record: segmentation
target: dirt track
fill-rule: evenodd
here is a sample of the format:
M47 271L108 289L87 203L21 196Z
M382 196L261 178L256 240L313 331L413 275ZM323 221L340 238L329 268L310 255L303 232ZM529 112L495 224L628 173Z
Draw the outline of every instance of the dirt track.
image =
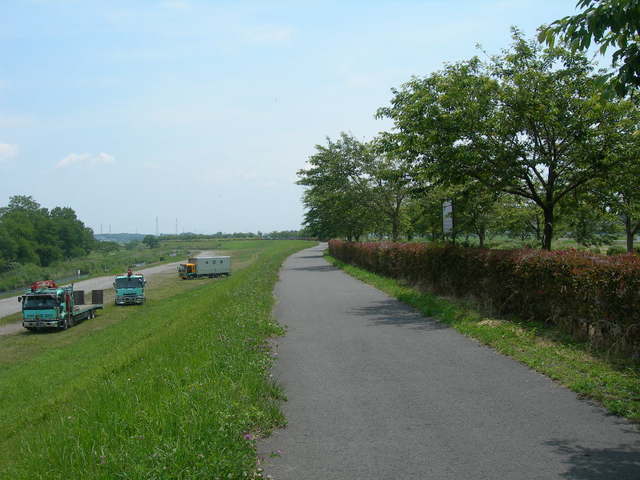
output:
M109 276L97 277L81 281L74 284L74 289L89 291L102 289L105 290L112 288L114 276L109 274ZM136 271L144 274L147 279L151 278L155 275L170 272L175 272L178 265L185 260L179 260L179 261L167 264L160 265ZM16 313L20 311L20 304L17 299L19 297L15 296L0 300L0 318ZM21 331L23 328L21 322L11 323L0 327L0 335L5 335ZM197 256L215 255L215 253L207 251L198 253Z

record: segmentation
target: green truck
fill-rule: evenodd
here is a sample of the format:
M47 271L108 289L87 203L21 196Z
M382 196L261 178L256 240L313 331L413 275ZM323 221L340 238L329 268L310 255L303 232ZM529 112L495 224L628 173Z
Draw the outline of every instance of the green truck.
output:
M56 285L52 280L34 282L29 290L17 299L22 303L22 326L28 330L33 331L52 328L64 330L76 324L81 320L94 318L97 310L103 308L102 301L102 290L96 290L92 291L92 304L84 305L84 291L74 291L73 285L61 287Z
M146 281L143 274L139 273L133 274L130 268L127 273L128 274L116 276L113 285L115 292L115 305L126 305L135 304L142 305L145 301L145 291Z

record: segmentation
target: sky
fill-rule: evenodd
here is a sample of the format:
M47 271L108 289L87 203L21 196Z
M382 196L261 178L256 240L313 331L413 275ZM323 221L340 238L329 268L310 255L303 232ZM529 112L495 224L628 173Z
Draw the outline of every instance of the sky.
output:
M376 109L389 103L392 90L415 76L425 76L449 63L479 55L478 44L491 55L509 46L511 25L533 37L538 26L575 12L575 0L351 1L81 0L0 0L0 205L6 205L12 195L30 195L44 207L70 206L93 232L155 233L157 216L160 233L183 232L248 232L299 229L303 220L302 187L296 185L297 174L317 145L346 131L365 141L391 127L388 121L374 119Z

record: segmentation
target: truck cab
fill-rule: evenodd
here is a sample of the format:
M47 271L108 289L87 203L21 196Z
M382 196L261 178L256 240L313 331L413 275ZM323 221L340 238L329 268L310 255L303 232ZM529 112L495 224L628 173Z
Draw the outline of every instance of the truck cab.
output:
M145 301L145 291L146 281L143 274L139 273L133 274L130 268L127 273L128 274L116 276L113 285L115 292L115 305L138 304L143 304Z
M185 264L180 264L178 267L178 271L180 278L184 279L193 278L196 276L196 265L193 263L183 263Z
M102 308L102 305L76 305L76 295L74 294L73 285L62 287L57 286L52 280L33 282L30 289L17 299L22 305L22 311L23 327L32 331L44 328L51 328L66 329L80 320L87 318L93 318L96 310ZM81 294L83 299L84 292L75 292L77 294Z

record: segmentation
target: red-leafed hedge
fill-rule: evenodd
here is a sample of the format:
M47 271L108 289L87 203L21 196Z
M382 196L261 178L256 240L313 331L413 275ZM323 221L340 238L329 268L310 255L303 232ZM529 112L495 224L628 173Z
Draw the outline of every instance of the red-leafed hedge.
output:
M578 251L500 250L408 243L353 243L333 240L328 244L331 255L345 262L379 274L403 280L441 294L463 297L471 296L490 306L497 312L554 323L581 339L587 339L596 347L640 357L640 257L634 255L602 256Z

